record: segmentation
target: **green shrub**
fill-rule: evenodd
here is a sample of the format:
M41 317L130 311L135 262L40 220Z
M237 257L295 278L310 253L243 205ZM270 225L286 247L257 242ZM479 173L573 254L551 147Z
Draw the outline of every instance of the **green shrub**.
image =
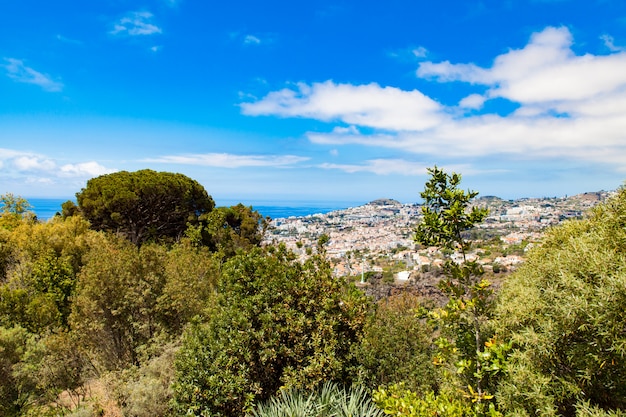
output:
M373 393L373 397L374 401L378 407L384 410L385 414L400 417L429 417L433 416L442 417L463 417L475 415L473 408L469 402L444 392L440 392L436 394L432 391L425 394L419 394L413 391L406 389L402 384L398 384L385 388L381 388Z
M25 411L39 393L35 376L28 370L24 361L27 356L37 354L39 350L37 345L35 336L21 327L8 328L0 327L0 415L9 417L16 416Z
M626 417L626 411L618 410L605 410L600 408L596 406L592 406L588 401L583 401L576 404L576 417Z
M138 367L132 367L120 372L112 372L106 376L107 384L115 396L125 416L130 417L150 417L157 416L161 417L174 416L171 402L173 395L171 385L174 379L174 356L177 348L175 344L160 345L162 353L147 360Z
M499 333L504 340L509 339L515 344L510 359L508 375L498 390L498 401L505 411L522 415L555 415L572 416L577 413L576 405L586 401L591 407L607 410L626 409L626 333L623 328L626 321L626 191L621 189L615 197L592 210L585 220L568 222L547 233L541 246L532 250L523 266L507 280L501 292L497 309Z
M388 385L403 382L407 388L421 392L431 391L437 387L436 373L431 359L432 353L431 334L433 330L429 325L417 316L416 311L420 306L420 297L408 294L403 294L389 297L380 301L377 306L376 313L371 317L366 326L363 338L354 348L355 358L359 365L355 373L358 377L359 383L371 389L384 385Z
M208 310L206 322L199 322L191 326L185 337L176 361L175 399L178 412L184 414L223 416L240 416L256 402L268 399L282 387L313 388L327 381L347 382L352 378L348 371L352 368L351 346L360 339L370 304L358 290L348 287L332 276L329 264L320 257L313 257L303 264L283 248L266 253L258 249L233 257L224 265L215 305Z

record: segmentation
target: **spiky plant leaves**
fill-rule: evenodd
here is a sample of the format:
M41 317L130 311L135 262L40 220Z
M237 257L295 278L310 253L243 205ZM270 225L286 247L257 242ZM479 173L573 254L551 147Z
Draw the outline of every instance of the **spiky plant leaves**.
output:
M308 393L301 390L293 389L283 390L267 402L259 404L252 412L252 417L381 417L385 416L383 411L374 404L367 389L363 386L357 385L347 388L331 382L326 382L318 389Z

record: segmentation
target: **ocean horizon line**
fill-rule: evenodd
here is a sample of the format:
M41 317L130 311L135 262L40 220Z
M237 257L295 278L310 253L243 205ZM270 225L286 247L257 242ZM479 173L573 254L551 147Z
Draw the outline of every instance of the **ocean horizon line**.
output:
M239 201L235 199L216 200L216 207L226 207L236 205L240 203L246 206L250 206L255 210L265 217L269 217L273 219L293 217L304 217L308 215L323 214L330 212L365 205L371 201L298 200L257 200L253 202ZM66 198L30 198L24 197L29 203L38 219L43 220L48 220L62 210L61 205L66 201L70 200L76 203L76 199Z

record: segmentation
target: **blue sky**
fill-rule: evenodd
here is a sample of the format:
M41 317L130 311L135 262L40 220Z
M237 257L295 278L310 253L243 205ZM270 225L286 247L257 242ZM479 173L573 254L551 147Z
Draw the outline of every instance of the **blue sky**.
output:
M397 0L293 1L104 0L47 2L24 0L0 2L0 190L28 197L72 198L92 177L121 170L149 169L183 173L202 183L218 204L228 202L340 201L365 202L378 198L394 198L404 202L418 202L428 167L435 165L463 174L463 187L506 198L558 196L618 188L626 177L626 2L606 0L402 1Z

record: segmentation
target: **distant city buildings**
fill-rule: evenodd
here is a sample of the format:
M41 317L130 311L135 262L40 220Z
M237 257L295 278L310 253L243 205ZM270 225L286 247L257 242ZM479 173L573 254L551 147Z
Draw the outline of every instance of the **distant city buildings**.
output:
M365 205L328 213L297 217L273 219L265 237L265 242L282 243L304 259L316 250L318 239L325 234L330 238L325 247L326 255L333 264L335 276L358 276L370 272L381 272L393 265L397 280L408 280L412 273L418 273L442 266L444 255L436 248L417 247L413 240L414 229L421 217L421 207L417 204L403 204L389 199L374 201ZM525 251L539 243L544 229L569 219L581 217L586 210L607 198L610 192L597 192L562 198L525 199L509 201L493 197L478 198L472 203L489 208L490 213L486 220L468 234L467 238L476 242L474 250L469 256L484 264L486 268L513 269L522 262ZM452 260L458 259L458 254L448 254Z

